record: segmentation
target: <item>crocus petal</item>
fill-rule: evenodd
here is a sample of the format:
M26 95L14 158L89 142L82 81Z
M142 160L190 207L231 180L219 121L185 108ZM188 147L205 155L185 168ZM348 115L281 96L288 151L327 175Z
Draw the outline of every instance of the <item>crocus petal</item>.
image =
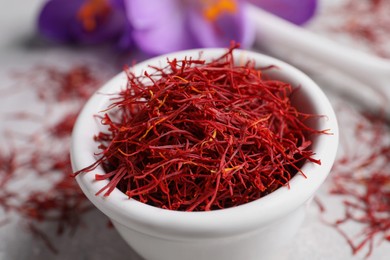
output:
M303 24L309 20L315 13L317 6L317 0L301 0L297 1L287 0L250 0L248 1L260 7L289 21L299 25Z
M120 0L111 0L107 3L111 6L111 11L104 21L99 22L95 30L90 31L86 31L81 22L77 16L80 9L85 2L85 0L51 0L45 4L40 14L38 21L38 28L41 34L52 40L59 42L65 42L89 44L94 44L121 40L122 36L128 34L130 29L123 7L119 8L120 4ZM129 46L129 40L125 43Z
M58 0L51 0L44 5L40 13L38 20L38 28L41 34L49 38L59 42L65 42L70 41L72 37L69 31L69 27L72 22L73 24L74 15L81 6L83 1L79 0L70 0L66 1Z
M112 8L110 14L106 17L105 21L98 25L96 30L89 32L85 31L85 30L77 20L70 29L75 41L88 44L92 44L105 42L116 41L121 38L122 35L127 33L125 32L130 29L124 10Z
M127 24L121 35L118 40L116 45L118 49L123 51L128 50L129 50L129 48L133 46L132 32L130 24Z
M193 47L193 39L188 29L187 24L185 21L185 15L178 0L169 0L165 1L157 0L150 1L134 0L130 0L126 2L126 6L128 17L133 27L133 39L140 49L149 54L160 54ZM164 4L159 3L164 1Z
M242 47L247 47L253 42L254 36L254 31L248 18L244 15L244 11L241 5L238 5L238 10L234 13L221 13L215 21L210 21L205 18L202 13L194 9L189 9L189 21L192 32L201 47L227 47L232 40L241 43Z
M128 18L134 29L138 30L149 29L155 27L161 26L161 22L165 22L170 20L171 16L177 12L182 12L179 6L179 0L129 0L125 0L125 5Z

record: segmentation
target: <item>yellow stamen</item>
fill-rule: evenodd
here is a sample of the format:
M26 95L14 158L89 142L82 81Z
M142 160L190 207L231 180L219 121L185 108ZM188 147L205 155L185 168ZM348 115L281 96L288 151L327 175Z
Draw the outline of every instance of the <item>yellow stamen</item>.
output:
M111 9L110 5L108 4L107 0L85 0L84 4L81 6L77 14L77 18L79 19L83 26L86 31L90 32L95 30L97 26L98 19L104 19L110 13Z
M190 82L189 81L179 76L175 75L174 77L173 75L173 78L177 78L181 80L186 83Z
M214 129L212 134L212 138L215 139L217 134L217 133L216 129ZM210 140L211 141L212 141L211 137Z
M203 11L203 14L205 18L209 21L213 22L217 20L219 16L220 16L225 13L228 13L233 14L237 12L237 5L236 0L206 0L205 7Z
M222 174L225 179L231 172L242 168L242 165L237 165L237 166L225 168L222 170Z
M191 85L191 89L195 92L199 93L200 94L204 93L203 92L199 90L192 86Z
M131 154L126 153L119 148L118 150L122 155L127 156L131 156Z
M267 115L269 116L264 117L253 122L249 127L251 127L255 126L260 123L265 121L269 120L269 119L271 116L271 114Z
M164 104L168 96L167 94L163 99L162 101L158 100L159 104L160 103L158 107L156 108L159 109L164 105Z
M237 166L226 168L222 171L227 172L229 172L233 170L235 170L241 167L241 165L237 165Z
M139 140L140 140L144 139L147 135L154 127L167 119L167 117L163 118L162 118L158 120L150 126L148 128L144 134L144 135L139 138Z

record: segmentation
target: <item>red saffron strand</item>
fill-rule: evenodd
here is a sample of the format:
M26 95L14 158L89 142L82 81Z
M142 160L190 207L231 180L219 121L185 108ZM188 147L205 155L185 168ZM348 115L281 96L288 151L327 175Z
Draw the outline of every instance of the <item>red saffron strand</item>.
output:
M24 81L29 87L34 89L39 99L46 102L50 102L53 101L62 103L70 101L86 101L94 91L99 87L102 82L103 75L98 74L105 74L98 64L80 63L82 64L76 64L67 68L61 68L56 66L43 64L38 65L27 71L14 71L11 76L19 81Z
M116 187L130 197L154 206L173 210L196 211L211 210L232 207L258 199L289 183L290 179L297 173L303 174L299 167L307 160L319 164L310 148L312 135L327 133L307 127L305 119L321 116L300 113L291 103L291 96L297 91L288 83L265 79L262 71L256 68L254 63L250 61L243 65L234 65L233 47L220 57L212 62L191 58L168 60L165 68L153 68L155 73L146 73L140 76L133 75L130 68L126 70L128 81L127 87L112 99L112 103L101 118L101 123L108 127L108 131L99 133L94 138L99 144L101 158L97 162L74 174L86 173L99 166L103 167L105 172L96 176L97 180L108 179L109 183L98 192L108 196Z
M341 3L343 4L329 10L329 14L323 17L331 16L336 18L334 20L341 20L336 24L338 26L330 25L328 29L331 33L338 34L345 40L345 36L349 36L356 43L366 50L384 58L390 58L390 49L388 43L390 39L390 20L389 15L390 5L390 1L374 0L348 0ZM329 23L329 21L324 21L324 23Z
M332 171L331 180L331 194L343 197L344 215L343 217L332 222L327 221L325 222L334 227L346 240L350 246L353 254L357 254L367 248L366 258L372 255L376 242L389 241L390 229L390 129L386 123L385 118L381 115L374 116L361 113L356 113L350 110L338 110L339 114L344 113L349 117L355 118L355 123L350 134L353 138L353 149L349 148L347 143L341 143L342 150L345 151L340 158L336 162ZM347 232L343 225L356 224L357 233Z
M51 242L53 238L40 229L40 225L49 223L55 228L58 236L65 234L73 235L82 223L82 216L93 208L80 189L75 180L71 176L72 172L69 153L69 142L72 129L79 110L87 98L105 81L112 75L107 75L109 69L101 68L99 64L75 64L66 69L44 64L34 67L27 71L12 73L12 77L21 90L34 91L40 105L44 105L49 113L40 116L35 110L10 113L2 116L3 120L11 120L15 123L25 123L34 122L35 131L22 134L16 128L4 129L8 140L13 145L7 145L0 149L0 208L5 214L5 221L1 220L0 227L9 223L14 219L9 217L16 213L27 226L29 231L38 239L42 240L52 253L58 253L57 247ZM17 184L30 176L37 178L37 182L27 186L22 192L13 188ZM45 188L35 187L43 182Z

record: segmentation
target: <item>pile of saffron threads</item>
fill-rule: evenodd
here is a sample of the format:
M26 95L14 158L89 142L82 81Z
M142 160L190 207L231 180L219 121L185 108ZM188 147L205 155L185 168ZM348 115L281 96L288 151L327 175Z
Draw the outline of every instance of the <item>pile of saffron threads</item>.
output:
M31 68L25 71L12 71L10 74L14 82L15 87L6 89L6 94L15 95L14 90L18 87L18 94L26 91L35 93L38 104L44 105L45 115L40 114L33 109L29 111L25 110L16 111L1 115L3 122L33 124L36 130L25 133L19 132L18 128L3 128L3 136L7 136L7 145L3 145L0 150L0 208L5 214L0 220L0 228L4 225L11 223L15 214L20 218L25 228L36 238L40 240L54 253L58 253L58 249L54 246L52 234L42 228L44 224L52 223L56 230L55 235L60 236L64 234L72 235L78 230L84 214L93 208L82 192L72 176L72 172L69 153L69 147L71 132L79 111L86 100L98 87L112 75L104 72L107 68L100 68L101 64L85 63L62 68L50 65L42 64ZM32 176L36 181L21 192L13 188ZM40 182L45 184L46 189L33 189Z
M108 196L116 187L128 196L144 203L165 209L185 211L204 211L227 208L250 202L262 197L289 183L290 179L297 173L302 173L300 167L306 160L320 165L320 160L314 159L310 138L314 134L322 134L326 132L310 128L305 124L306 120L321 116L301 113L291 104L291 98L298 89L294 89L289 83L268 79L263 75L263 71L275 69L271 66L262 70L256 68L254 62L249 61L242 65L234 65L233 47L220 57L210 62L192 58L168 60L165 68L152 68L155 72L136 77L130 69L126 70L128 80L127 87L114 98L106 113L101 118L101 123L109 129L94 136L100 147L100 158L93 164L74 174L89 172L100 165L106 171L96 175L96 180L109 180L108 184L98 192Z
M341 124L342 133L354 137L349 139L354 142L350 143L346 143L347 138L340 138L345 142L341 142L342 154L335 164L331 176L331 187L330 194L343 197L344 214L341 218L331 222L326 221L332 226L346 239L352 250L355 255L365 248L367 249L366 258L371 255L374 247L384 241L390 241L390 130L383 116L378 116L366 115L347 108L338 109L338 115L347 117L352 121L344 129ZM356 225L352 231L347 228L352 224Z

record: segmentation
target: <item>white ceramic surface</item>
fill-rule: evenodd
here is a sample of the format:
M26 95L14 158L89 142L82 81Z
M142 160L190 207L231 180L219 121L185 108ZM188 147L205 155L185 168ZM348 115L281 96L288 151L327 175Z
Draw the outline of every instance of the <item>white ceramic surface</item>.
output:
M289 61L310 71L310 60L344 74L356 81L349 89L348 84L342 88L350 95L358 88L356 83L365 85L367 88L364 95L365 100L358 96L360 103L363 103L365 107L374 113L381 112L390 98L389 84L390 80L390 60L386 59L366 53L356 48L341 45L327 38L316 34L308 30L287 21L279 17L254 6L249 5L247 8L248 14L256 29L257 46L273 55L289 58ZM385 112L390 118L390 106L385 106ZM268 26L261 26L266 23ZM371 101L376 99L376 103Z
M318 86L302 72L283 62L261 54L247 51L235 50L235 59L240 62L250 59L255 60L259 67L274 65L279 68L272 71L273 77L290 82L294 86L300 86L300 90L294 101L297 107L303 111L327 116L312 125L319 129L330 129L331 135L320 135L313 140L313 149L316 154L315 157L321 159L321 165L307 162L301 167L307 178L297 174L290 182L290 188L283 187L256 201L232 208L207 212L182 212L166 210L150 206L131 199L118 190L114 190L109 197L95 196L96 192L106 185L108 181L94 181L95 172L102 172L101 168L85 174L80 174L77 178L78 183L88 198L105 214L110 218L121 235L138 253L146 259L154 260L209 259L215 260L236 259L274 259L282 254L283 248L287 246L303 222L307 203L326 178L332 166L336 153L338 141L338 129L334 112L327 98ZM110 96L101 93L115 93L126 86L126 77L122 72L106 84L92 96L80 114L74 128L72 139L71 157L73 170L77 171L95 162L96 144L93 140L93 135L99 132L100 124L94 116L108 106ZM160 66L165 64L167 58L198 57L200 50L190 50L166 55L148 60L135 66L133 71L138 75L150 65ZM202 56L207 59L218 57L227 51L223 49L205 49Z

